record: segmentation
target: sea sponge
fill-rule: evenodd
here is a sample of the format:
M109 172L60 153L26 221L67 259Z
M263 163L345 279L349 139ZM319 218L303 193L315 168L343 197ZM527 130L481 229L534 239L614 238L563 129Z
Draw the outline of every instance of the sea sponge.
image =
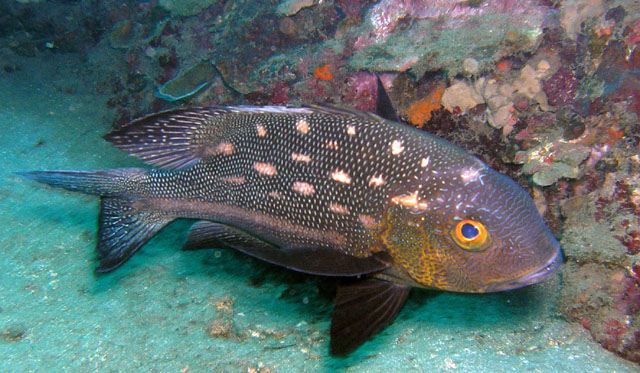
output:
M431 113L436 110L442 107L441 102L442 97L445 91L445 87L438 87L431 92L425 99L413 103L409 109L408 112L410 123L416 126L423 126L431 117Z
M330 70L330 65L328 64L324 64L326 65L319 66L314 69L314 78L327 81L327 80L331 80L333 79L333 75Z
M483 98L474 87L470 86L466 81L460 80L454 82L451 86L446 89L442 97L442 105L451 112L454 112L457 108L463 113L477 105L485 102Z

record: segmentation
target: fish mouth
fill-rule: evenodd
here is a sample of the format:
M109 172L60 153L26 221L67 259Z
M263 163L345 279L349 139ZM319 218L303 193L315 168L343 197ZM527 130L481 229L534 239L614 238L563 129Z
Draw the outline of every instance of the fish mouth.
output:
M558 247L554 255L548 260L546 264L532 272L527 274L524 276L517 279L499 282L487 285L483 290L483 292L496 292L520 288L541 282L554 273L564 261L562 250Z

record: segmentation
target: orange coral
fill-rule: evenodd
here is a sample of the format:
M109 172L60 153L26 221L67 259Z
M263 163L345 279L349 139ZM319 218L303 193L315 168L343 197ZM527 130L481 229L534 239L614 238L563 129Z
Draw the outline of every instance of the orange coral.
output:
M499 61L495 68L499 71L505 72L510 70L511 66L511 61L505 60Z
M332 80L333 76L330 70L330 65L328 64L324 64L326 65L319 66L314 69L314 76L316 79L325 80Z
M439 87L434 90L423 100L415 102L412 104L408 111L409 121L416 126L423 126L431 117L431 113L436 110L442 107L440 103L445 89L444 87Z
M624 137L624 131L620 130L617 130L613 128L607 128L607 136L606 143L612 146L613 145L615 144Z

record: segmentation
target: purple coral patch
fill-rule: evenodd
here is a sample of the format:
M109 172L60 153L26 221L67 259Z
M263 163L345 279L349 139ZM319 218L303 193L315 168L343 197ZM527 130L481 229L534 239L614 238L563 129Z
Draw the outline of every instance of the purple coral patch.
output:
M574 73L569 67L562 67L544 83L543 87L548 99L549 103L554 106L565 106L573 104L576 96L576 91L578 87L578 83Z

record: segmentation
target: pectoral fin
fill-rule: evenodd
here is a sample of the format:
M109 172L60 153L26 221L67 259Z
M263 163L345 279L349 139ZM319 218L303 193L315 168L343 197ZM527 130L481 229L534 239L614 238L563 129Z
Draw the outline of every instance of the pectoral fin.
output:
M277 246L241 229L223 224L207 221L199 221L193 225L183 249L188 250L193 250L206 247L213 248L232 248L259 259L294 270L310 274L330 276L355 276L383 271L390 265L384 253L378 253L362 258L348 255L338 250L323 248L286 248Z
M409 288L385 281L373 279L364 279L345 283L338 286L331 325L330 353L335 356L344 355L354 350L372 336L379 332L393 321L404 304L409 294Z

